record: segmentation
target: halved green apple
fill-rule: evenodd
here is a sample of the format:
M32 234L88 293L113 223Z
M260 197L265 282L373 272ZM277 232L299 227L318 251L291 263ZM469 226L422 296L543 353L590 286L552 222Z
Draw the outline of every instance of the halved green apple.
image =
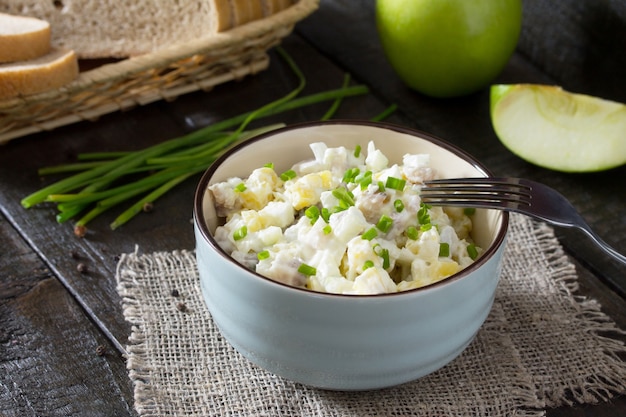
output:
M620 103L586 95L572 93L555 86L532 84L512 84L510 85L492 85L490 93L490 111L493 127L500 141L513 153L533 164L554 170L566 172L587 172L605 170L626 164L626 105Z

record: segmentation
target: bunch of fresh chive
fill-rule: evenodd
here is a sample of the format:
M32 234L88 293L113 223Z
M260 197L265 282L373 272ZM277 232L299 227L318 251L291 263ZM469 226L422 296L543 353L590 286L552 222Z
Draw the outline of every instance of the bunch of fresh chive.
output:
M276 49L299 79L299 85L288 94L253 111L236 116L211 125L186 135L157 144L138 151L93 153L78 155L80 162L41 169L39 175L70 173L74 174L37 191L21 200L22 204L26 209L45 202L57 203L57 221L62 223L75 218L75 233L83 236L86 224L107 210L136 197L136 201L114 219L110 226L113 230L127 222L140 212L152 206L155 200L191 176L207 169L229 146L264 132L278 128L283 125L270 125L251 130L246 130L251 122L260 118L327 101L334 101L328 111L321 119L326 120L334 115L343 98L365 94L369 91L366 86L350 86L350 80L347 75L341 88L298 98L306 83L305 77L293 60L281 47ZM373 119L380 120L388 116L396 107L392 106Z

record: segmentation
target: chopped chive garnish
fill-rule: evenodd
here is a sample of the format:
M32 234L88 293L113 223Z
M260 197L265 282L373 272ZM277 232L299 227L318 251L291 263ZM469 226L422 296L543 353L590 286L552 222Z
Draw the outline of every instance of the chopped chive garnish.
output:
M399 191L403 190L406 184L406 180L390 176L390 177L387 178L385 185L388 188L394 189Z
M320 215L327 224L329 222L330 214L331 214L329 209L327 208L322 208Z
M360 155L361 150L361 146L360 145L356 145L354 152L354 157L357 157L357 159Z
M334 207L334 211L337 212L343 211L348 209L350 206L344 201L339 201L339 203L338 205Z
M393 222L393 221L390 217L386 215L382 215L376 225L377 228L384 233L386 233L391 229Z
M290 169L280 174L280 178L284 181L287 181L292 179L296 177L297 175L295 171Z
M356 182L360 184L361 190L364 190L371 184L372 180L372 171L366 171L361 177L356 179Z
M371 228L362 234L362 239L370 241L378 235L377 229L373 227Z
M403 204L402 200L398 199L394 201L394 207L397 213L402 212L404 208L404 204Z
M298 272L302 274L307 276L311 276L316 275L316 268L312 266L303 263L298 267Z
M383 182L382 181L378 181L378 191L382 193L385 192L385 186Z
M343 187L338 187L332 191L332 195L339 200L340 205L343 209L347 209L350 205L351 206L355 205L354 196L350 191ZM342 207L342 202L344 204Z
M268 259L270 255L269 251L265 250L260 252L257 254L257 259L260 261L266 259Z
M417 217L418 223L421 225L425 225L430 224L431 221L430 216L428 210L431 207L426 204L422 203L420 203L420 209L418 210Z
M379 244L375 244L373 247L374 252L383 259L383 269L385 269L389 268L390 264L389 250L384 248Z
M420 225L420 230L424 232L430 230L432 228L432 224L430 223L425 223L427 224Z
M331 233L332 231L332 227L330 225L326 225L323 229L323 233L326 234L326 235Z
M450 255L450 249L449 244L445 242L441 242L439 248L439 257L449 257Z
M362 269L365 270L369 268L374 267L374 262L370 260L368 260L364 262Z
M274 169L274 164L270 162L270 163L265 164L264 167L267 168Z
M418 232L417 228L413 226L409 226L406 230L406 234L408 238L413 240L417 240L418 236Z
M380 255L383 259L383 269L385 269L389 268L390 264L389 250L384 248L380 251Z
M355 167L348 169L344 174L342 181L345 183L355 182L356 177L358 176L360 172L359 168Z
M236 241L238 241L246 237L247 233L247 226L245 225L241 227L233 233L233 239Z
M476 209L474 208L464 208L464 214L468 216L475 214Z
M244 182L240 183L236 186L235 186L234 190L237 192L244 192L247 188L245 184L246 183L242 183Z
M305 216L309 218L311 220L311 224L314 224L318 219L320 215L320 211L318 207L316 206L309 206L305 211Z
M472 243L467 246L467 252L469 257L473 260L475 260L478 256L478 252L476 246Z

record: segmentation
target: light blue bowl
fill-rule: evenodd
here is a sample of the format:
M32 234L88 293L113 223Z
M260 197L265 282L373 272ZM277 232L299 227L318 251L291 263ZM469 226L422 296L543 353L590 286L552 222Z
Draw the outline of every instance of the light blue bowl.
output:
M212 318L227 341L249 360L272 373L306 385L332 390L364 390L384 388L417 379L446 365L467 347L489 314L500 275L501 261L508 224L508 214L493 210L478 210L474 216L473 238L486 251L472 266L436 284L400 293L369 296L324 294L288 286L263 277L237 263L219 247L211 234L219 223L207 186L234 176L245 178L252 169L273 161L277 171L289 169L293 163L310 158L309 143L323 141L330 147L341 146L352 148L359 144L365 149L371 139L390 160L400 162L404 153L430 153L432 165L445 177L470 176L488 176L487 169L463 151L427 134L388 124L351 121L335 121L296 125L258 137L231 150L214 164L201 179L195 196L194 219L197 258L203 296Z

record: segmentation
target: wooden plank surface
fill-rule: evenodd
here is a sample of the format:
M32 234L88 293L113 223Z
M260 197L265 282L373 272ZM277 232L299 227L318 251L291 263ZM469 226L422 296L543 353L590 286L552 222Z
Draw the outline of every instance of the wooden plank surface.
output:
M2 247L0 258L0 372L0 414L7 417L38 416L92 416L133 415L132 389L122 356L104 335L94 327L89 317L41 260L4 218L0 215L0 240ZM67 253L74 263L80 262L80 258Z
M73 161L76 153L136 149L174 137L216 121L253 109L287 93L297 84L294 76L276 54L272 52L270 69L256 76L215 88L211 93L195 92L171 102L161 102L127 112L109 115L96 122L85 122L10 142L0 148L0 271L0 410L7 415L132 415L132 392L122 353L131 328L124 320L114 278L119 253L164 251L194 248L191 219L192 201L197 175L157 202L152 213L145 213L113 233L107 228L115 212L95 221L84 239L75 238L70 224L56 224L54 207L45 206L24 210L18 200L55 178L40 179L35 171L40 167ZM590 175L564 175L538 169L510 155L498 142L489 123L486 91L462 99L434 100L415 94L402 85L385 62L372 26L373 0L323 0L319 11L298 27L298 35L290 36L283 44L307 75L307 93L339 87L346 71L372 88L372 95L344 101L338 116L348 118L370 118L395 101L401 109L390 121L428 131L457 144L479 157L497 174L531 177L557 187L568 196L601 234L618 249L626 253L626 236L623 181L626 168ZM610 262L577 233L558 232L567 248L579 261L581 293L598 299L606 312L625 330L624 269ZM530 62L525 54L517 53L498 81L556 82L544 70ZM617 410L626 409L626 400L623 396L612 403L593 406L549 410L548 416L613 416ZM329 106L325 104L297 111L265 121L290 123L319 119ZM104 358L94 353L98 345L108 346ZM77 263L86 264L87 272L78 272Z

